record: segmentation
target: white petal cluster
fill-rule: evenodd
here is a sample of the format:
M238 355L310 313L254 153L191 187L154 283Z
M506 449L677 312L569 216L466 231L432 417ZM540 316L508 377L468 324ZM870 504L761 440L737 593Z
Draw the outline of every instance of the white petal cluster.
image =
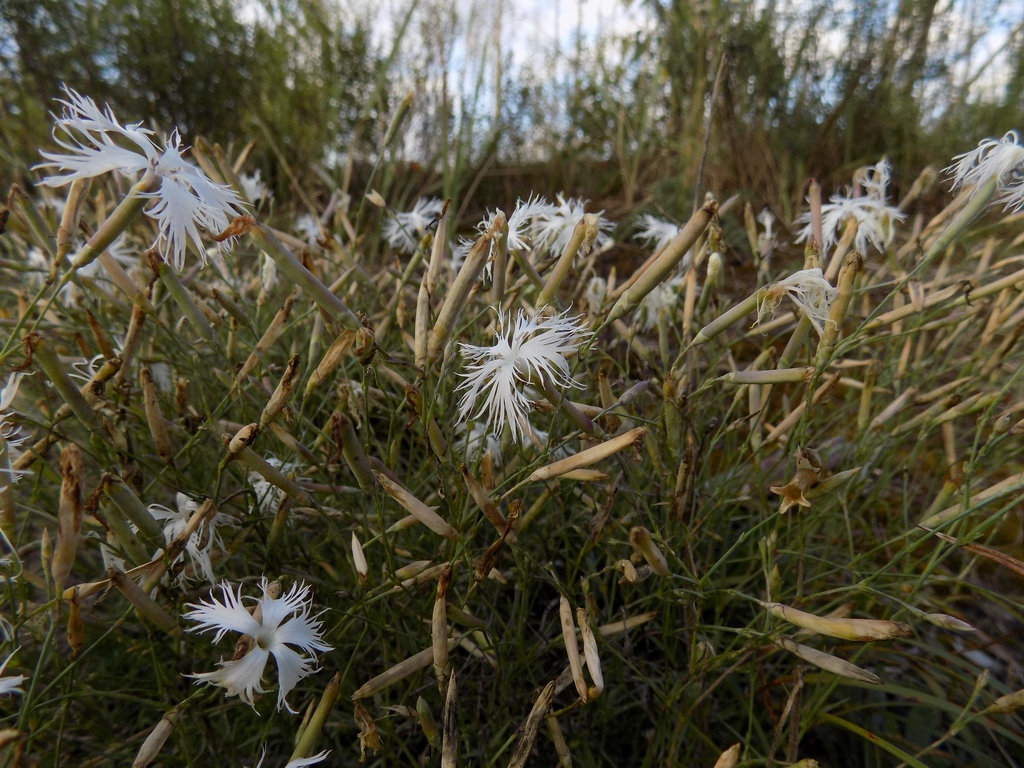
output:
M765 314L772 315L784 297L788 296L800 309L809 320L819 336L823 333L824 322L827 320L830 308L838 292L824 277L820 268L799 271L780 281L765 287L762 300L757 307L757 323L761 322Z
M251 509L250 514L257 510L264 515L272 515L276 513L281 501L284 497L284 491L256 472L249 472L248 479L253 488L257 501L257 507ZM285 474L294 473L298 466L295 462L283 462L275 457L267 458L267 462Z
M11 420L12 413L10 409L17 394L18 388L22 379L26 374L22 372L17 372L9 375L7 382L0 391L0 492L17 482L18 477L25 473L15 470L12 465L12 459L16 458L15 449L23 442L24 438L18 436L16 427Z
M953 189L965 186L979 186L994 177L998 182L1000 195L999 201L1003 203L1006 210L1018 211L1024 207L1024 148L1018 131L1010 130L1001 139L987 138L981 141L976 149L953 158L954 163L945 171L953 177Z
M59 101L64 107L63 115L56 120L53 135L55 140L67 153L41 152L47 162L36 167L56 169L65 175L51 175L42 180L42 184L53 187L63 186L77 179L91 178L110 172L131 176L152 168L160 186L145 195L155 201L145 212L158 223L158 235L154 245L160 252L163 259L179 270L183 267L187 245L190 240L205 264L206 251L201 241L199 229L217 233L227 228L230 219L241 214L243 202L231 188L212 182L198 167L183 159L181 140L175 129L162 149L151 139L153 133L139 124L121 126L108 106L104 112L93 100L65 87L68 99Z
M557 208L540 195L531 195L525 200L519 199L511 216L507 217L507 233L506 245L507 249L528 253L532 251L541 238L540 228L547 217L555 214ZM461 265L475 241L461 237L459 242L453 249L453 262ZM481 235L490 229L496 215L504 212L498 209L490 213L477 225L477 230ZM483 278L488 281L492 278L491 274L494 254L494 240L483 272Z
M586 201L576 198L565 198L560 194L556 196L557 203L538 215L534 226L533 241L535 248L545 250L552 257L560 256L571 238L575 226L586 213ZM593 245L599 250L605 247L610 241L609 231L614 227L613 223L604 218L599 211L599 233Z
M458 389L465 392L460 403L460 421L476 420L483 417L491 431L500 433L507 424L515 440L522 441L529 429L528 418L530 400L523 390L528 384L543 381L556 386L582 387L573 380L565 356L576 352L589 333L583 324L583 317L568 317L566 312L547 317L529 316L520 310L513 327L512 316L499 313L495 342L492 346L459 345L467 364L467 373L460 374L465 380Z
M493 434L488 428L488 424L476 422L471 425L460 423L456 425L457 438L455 444L456 451L460 455L464 455L471 462L477 461L485 452L489 452L494 462L500 465L501 459L500 435Z
M236 593L229 584L222 584L223 603L212 596L210 600L188 605L192 610L184 614L185 619L198 623L188 631L198 632L217 631L213 642L219 642L226 632L235 632L251 637L253 641L247 653L237 660L221 661L215 671L190 675L199 682L205 682L225 688L228 696L237 695L250 706L254 706L254 694L266 692L262 686L263 673L270 656L274 657L278 672L277 710L283 706L294 714L285 697L301 679L316 671L316 653L334 650L322 638L322 623L311 612L312 597L308 585L296 582L283 596L276 598L268 596L268 583L265 577L261 582L262 597L258 602L258 618L243 606L240 585Z
M589 280L584 293L584 297L586 301L589 314L596 314L604 303L605 299L607 298L608 288L607 280L598 276L594 276Z
M239 174L239 181L242 186L242 190L247 200L254 204L259 200L267 201L271 198L272 194L267 186L263 181L261 177L261 171L256 169L250 174Z
M839 240L844 223L852 218L859 224L855 238L855 248L862 253L866 253L869 244L879 251L883 251L892 241L895 235L895 224L904 220L906 215L895 207L887 205L887 188L891 175L891 165L886 159L865 169L860 184L865 194L855 197L832 195L829 203L822 205L822 248L829 248ZM805 242L814 232L809 212L798 217L796 224L805 224L795 242Z
M677 225L649 214L645 214L639 218L638 224L642 227L633 237L640 240L653 247L655 251L661 250L673 239L678 235L680 229Z
M410 212L393 212L392 217L386 220L383 230L384 237L389 245L407 254L413 253L427 228L436 217L440 214L444 203L438 198L419 198Z
M542 196L531 194L526 200L519 198L512 214L507 219L508 234L507 243L507 249L527 252L532 251L538 239L541 224L546 218L556 214L558 207L550 203ZM482 233L487 231L491 225L496 211L488 215L478 226L478 231Z
M200 572L212 585L216 584L211 561L211 554L214 550L223 548L223 543L217 529L218 525L228 523L231 519L218 512L212 520L208 520L199 530L193 532L186 544L185 551L174 561L179 563L187 553L196 571ZM150 505L148 509L154 519L162 523L165 543L169 545L185 528L189 519L198 507L197 503L181 492L176 495L176 511L158 504Z
M637 317L640 328L645 332L651 330L657 322L660 311L670 312L679 305L680 297L680 292L685 282L685 278L678 275L658 285L645 296L637 310Z
M23 691L20 686L27 678L23 675L19 675L7 677L3 677L4 670L13 657L13 652L0 665L0 696L17 693L21 694Z

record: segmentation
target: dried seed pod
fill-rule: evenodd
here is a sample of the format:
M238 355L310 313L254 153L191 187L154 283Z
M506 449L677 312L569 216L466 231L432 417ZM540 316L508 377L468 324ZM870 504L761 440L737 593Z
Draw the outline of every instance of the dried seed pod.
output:
M533 472L529 478L533 481L546 480L565 474L573 470L589 466L613 455L619 451L632 446L639 446L648 432L646 427L637 427L623 434L564 459L545 466Z
M459 538L458 532L430 507L411 494L410 492L381 472L374 470L373 473L381 487L396 501L420 522L434 532L446 538L454 540Z
M140 748L135 759L132 764L132 768L145 768L156 759L173 728L180 718L180 714L176 709L172 709L163 716L147 737Z
M368 564L361 543L353 530L351 540L351 548L354 564L360 584L366 584L368 580Z
M736 768L741 752L741 745L737 743L726 750L720 755L713 768Z
M85 626L82 618L77 588L73 588L62 595L69 606L67 633L67 641L70 648L72 658L76 657L85 639Z
M262 413L259 425L262 429L275 420L290 398L298 382L298 377L300 366L300 359L297 353L291 356L280 381Z
M883 682L875 675L851 663L827 653L818 650L795 642L788 638L780 637L773 640L774 644L821 669L847 678L859 680L873 684L879 685Z
M448 679L447 689L443 714L441 760L441 768L456 768L458 761L458 723L456 703L457 697L457 685L454 669Z
M308 397L317 386L328 378L355 343L357 333L353 330L345 330L337 337L325 353L310 377L304 391L304 396Z
M239 371L232 386L232 391L236 391L278 340L283 332L290 315L295 296L289 294L280 310L277 312Z
M464 481L474 501L489 522L501 534L507 527L507 522L494 502L487 493L483 486L470 473L465 464L460 464L460 470Z
M173 451L159 403L157 389L150 369L143 366L140 370L140 377L143 391L144 409L147 421L157 454L161 461L165 464L169 464L173 457Z
M507 225L504 216L499 213L494 216L489 228L476 242L465 259L442 304L434 325L428 334L426 361L428 366L439 358L454 328L456 320L468 298L470 291L476 283L477 278L487 260L491 246L498 232Z
M55 593L60 594L73 565L77 550L82 519L82 497L81 482L83 467L80 449L73 443L69 443L61 451L60 464L62 480L57 521L57 540L50 571L54 582Z
M540 693L529 714L520 729L519 739L508 764L508 768L523 768L532 750L541 723L547 715L554 697L556 688L556 682L551 680Z
M819 634L842 639L865 642L909 637L913 634L911 628L904 623L886 620L838 618L828 618L820 617L780 603L760 603L771 614L788 622Z
M669 244L646 268L642 267L639 273L613 306L604 322L609 324L636 308L644 298L670 275L685 255L693 246L712 220L717 215L718 205L714 200L710 200L698 209Z
M588 688L583 674L581 660L577 644L573 619L572 610L566 597L562 594L559 599L559 613L563 639L574 684L583 703L588 701Z
M576 619L580 630L585 662L591 678L594 684L588 690L588 701L596 700L604 691L604 681L596 638L590 624L588 615L583 608L576 608Z
M452 573L450 565L445 564L438 577L435 599L433 607L431 627L434 671L440 681L443 681L448 663L448 646L447 601L446 596Z
M630 531L630 541L634 548L643 558L657 575L664 577L670 576L671 572L667 560L661 550L654 542L648 530L641 526L635 526Z
M427 667L432 663L434 656L434 649L430 647L394 665L384 672L371 679L352 694L352 699L356 700L369 697ZM454 639L448 639L449 651L455 646L458 641Z

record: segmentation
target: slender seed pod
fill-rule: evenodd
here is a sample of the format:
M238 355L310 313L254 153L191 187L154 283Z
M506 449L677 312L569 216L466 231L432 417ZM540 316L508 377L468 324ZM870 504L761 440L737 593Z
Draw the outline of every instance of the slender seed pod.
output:
M173 617L169 614L121 570L111 567L108 571L109 582L124 595L135 608L139 616L170 636L176 639L182 637L182 631Z
M880 640L890 640L912 636L912 629L904 623L885 620L836 618L824 618L778 603L760 603L772 615L813 632L842 639L866 642Z
M623 434L571 456L535 470L530 477L531 482L554 478L580 468L589 466L611 456L620 451L629 447L642 445L643 440L647 433L647 427L637 427Z
M430 507L421 501L399 484L393 481L384 473L374 470L373 474L383 489L418 521L434 532L446 538L454 540L459 538L458 532Z
M61 452L60 463L62 480L57 521L57 539L51 566L55 594L61 594L65 583L74 563L78 544L82 518L82 492L81 485L83 469L81 453L75 443L68 443Z
M576 224L566 245L558 261L548 277L537 299L537 306L542 307L550 304L563 280L568 273L573 261L577 254L587 241L592 244L597 235L599 219L595 214L585 214Z
M289 294L280 310L277 312L238 373L232 387L232 392L236 391L274 345L280 337L290 316L295 296Z
M442 730L441 768L455 768L458 764L458 720L456 703L457 699L457 684L454 668L449 675L443 713Z
M159 402L157 389L150 368L144 367L140 369L140 379L142 384L144 409L151 436L159 458L165 464L170 464L174 453Z
M538 696L529 714L520 729L520 735L508 764L508 768L524 768L533 748L541 724L549 712L556 690L556 681L551 681L544 688Z
M773 641L775 645L795 655L813 665L828 672L844 677L878 685L882 683L881 679L876 675L840 658L816 649L798 643L786 637L779 637Z
M438 577L431 623L434 672L440 683L445 679L448 662L448 654L447 593L451 577L451 569L450 565L445 564Z
M315 741L319 736L324 727L333 708L341 693L341 680L340 673L336 673L326 686L316 707L298 739L294 750L289 761L295 760L309 756L313 749Z
M384 672L368 681L353 693L351 698L355 700L367 698L404 679L427 667L432 663L434 656L433 647L429 647L406 659L394 665ZM448 639L448 646L450 651L460 641L453 639Z
M291 397L297 385L300 366L300 356L296 353L290 357L280 381L278 385L264 409L261 415L259 426L262 430L269 424L274 421Z
M132 768L147 768L158 756L162 748L181 716L176 708L166 713L149 734L140 748L132 764Z
M715 201L711 200L698 209L678 234L651 265L646 269L620 297L609 313L603 324L609 324L636 308L645 297L668 277L685 255L693 246L717 213L718 205Z
M839 273L836 296L829 310L828 318L823 325L823 330L817 349L815 359L815 365L817 372L821 373L829 363L835 344L849 308L853 296L854 282L863 265L863 260L859 253L853 251L845 257Z
M671 576L671 572L667 560L661 550L654 542L648 530L640 525L630 529L630 541L634 548L644 559L656 574L663 577Z
M426 360L428 365L438 359L452 332L459 314L468 299L469 294L485 264L494 241L500 231L507 226L504 216L496 213L489 228L473 245L443 302L433 327L428 334Z
M582 665L576 638L572 610L566 597L562 594L559 599L559 613L563 639L574 684L581 699L585 704L588 700L588 688L582 670Z
M328 349L314 371L310 376L304 391L304 396L308 397L319 384L326 380L353 346L356 339L356 334L354 330L344 330L335 340Z
M354 530L351 537L351 548L354 564L360 584L366 584L368 581L368 563L362 545Z

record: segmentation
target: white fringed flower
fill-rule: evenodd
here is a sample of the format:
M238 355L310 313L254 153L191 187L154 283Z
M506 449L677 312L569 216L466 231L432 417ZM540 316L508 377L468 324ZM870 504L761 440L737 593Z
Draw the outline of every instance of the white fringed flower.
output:
M536 249L546 249L550 256L559 257L571 239L575 226L586 213L585 205L587 201L576 198L565 198L560 194L556 196L557 204L550 206L550 210L540 213L536 218L533 242ZM608 232L615 226L601 215L599 211L599 232L593 246L600 251L611 241Z
M216 584L210 556L213 551L224 546L217 529L218 525L229 524L231 518L218 512L198 530L191 535L183 552L174 562L180 562L187 553L196 571L200 572L212 585ZM162 523L165 543L169 545L185 528L189 519L198 507L197 503L181 492L176 495L176 511L155 503L147 508L155 520Z
M547 202L545 198L531 195L527 200L519 199L513 213L506 219L507 231L506 248L511 251L531 252L540 239L539 233L544 219L557 211L556 207ZM461 264L475 241L461 238L458 244L453 250L453 260ZM481 235L489 231L497 214L505 215L499 208L489 214L477 225L477 230ZM488 258L482 273L485 281L492 280L492 273L495 242L492 239Z
M261 171L256 169L250 174L240 174L239 177L243 192L247 200L254 204L259 200L269 200L272 196L270 190L261 178Z
M500 464L501 458L500 435L494 435L488 428L487 424L477 423L470 425L460 422L456 427L457 438L455 444L456 451L460 456L464 456L471 462L477 461L485 452L489 452L494 462Z
M249 510L251 515L258 509L261 514L272 515L276 513L281 501L284 497L284 492L277 486L273 484L257 472L249 472L248 479L253 488L257 501L257 506ZM283 462L275 457L267 458L268 463L286 474L294 473L298 466L296 462Z
M608 287L607 282L603 277L595 276L589 280L584 293L584 297L586 301L588 310L591 314L595 314L601 307L607 297Z
M12 415L10 408L14 401L21 381L26 374L22 372L17 372L9 375L7 382L0 391L0 492L4 491L11 485L16 484L19 477L29 472L13 469L13 459L17 457L16 448L24 441L24 437L18 435L17 429L10 419Z
M23 691L20 686L27 678L23 675L18 675L7 677L3 677L4 670L13 657L13 652L0 665L0 696L17 693L22 695Z
M827 320L830 307L838 291L825 279L820 268L807 270L801 270L780 281L765 287L763 297L757 308L757 323L761 322L764 315L772 315L784 297L788 296L800 309L809 320L819 336L823 333L823 324Z
M499 314L495 342L491 347L461 344L462 355L467 359L467 373L461 375L465 380L457 389L466 391L460 403L460 421L475 420L484 417L490 430L500 433L507 424L514 439L521 441L529 428L527 417L531 402L522 389L529 383L543 381L556 386L582 387L572 379L565 356L576 352L589 332L584 326L582 317L567 317L567 311L550 317L529 317L520 310L513 328L511 315Z
M892 241L895 235L895 224L904 220L906 216L895 207L887 205L887 186L891 176L891 166L887 160L882 160L876 165L864 169L860 184L866 193L858 197L831 196L829 203L822 205L822 226L823 248L828 248L837 243L846 220L853 219L859 223L855 239L855 249L865 254L869 244L879 251L883 251ZM798 218L796 224L805 224L795 242L805 242L813 233L813 226L810 220L810 213L805 213Z
M953 158L954 164L947 168L946 172L953 177L953 189L969 185L979 186L995 176L1000 187L999 201L1003 203L1006 210L1019 211L1024 205L1024 147L1021 143L1020 134L1015 130L1010 130L1001 139L987 138L982 140L976 149Z
M414 252L421 238L432 221L440 214L444 203L438 198L419 198L410 212L393 212L391 217L385 221L383 231L385 240L393 247L405 253L410 254Z
M63 117L57 118L53 133L54 139L68 154L41 152L48 162L35 167L57 169L65 174L48 176L40 183L58 188L77 179L90 178L114 171L129 177L150 169L159 180L158 188L143 195L155 201L145 212L158 223L158 234L154 245L160 252L163 259L179 270L183 267L187 243L191 241L205 264L206 250L201 241L199 228L215 233L226 229L230 219L243 213L243 202L231 188L213 182L197 167L182 158L184 150L177 130L173 131L162 149L150 138L154 133L138 124L121 126L108 106L105 112L91 99L65 86L66 100L58 100L64 107ZM134 146L123 146L115 140L119 139Z
M544 197L531 195L525 201L520 198L512 214L507 220L508 232L507 245L508 249L528 252L533 249L538 220L542 217L550 215L556 211L556 207L549 203ZM480 232L486 231L487 227L483 227Z
M638 222L643 228L634 235L635 239L641 240L653 247L655 251L660 250L679 234L680 228L674 224L649 214L643 214Z
M680 291L685 283L685 278L678 275L658 285L645 296L638 307L637 316L638 324L643 331L649 331L656 325L660 311L671 312L680 306Z
M269 658L273 654L278 670L278 711L283 706L294 714L286 700L287 695L301 679L316 671L316 653L334 650L322 640L322 623L311 612L312 597L308 586L303 583L293 584L286 594L277 598L268 596L268 581L263 577L260 585L263 595L257 606L259 618L252 614L242 605L241 585L237 593L227 584L222 584L223 603L215 598L186 606L195 609L184 614L184 618L199 624L188 631L198 632L215 631L214 643L219 642L226 632L236 632L253 638L250 649L239 659L219 662L219 668L212 672L189 675L198 681L225 687L228 696L237 695L250 706L254 706L254 694L265 692L261 681ZM308 655L301 654L293 648L297 648Z

